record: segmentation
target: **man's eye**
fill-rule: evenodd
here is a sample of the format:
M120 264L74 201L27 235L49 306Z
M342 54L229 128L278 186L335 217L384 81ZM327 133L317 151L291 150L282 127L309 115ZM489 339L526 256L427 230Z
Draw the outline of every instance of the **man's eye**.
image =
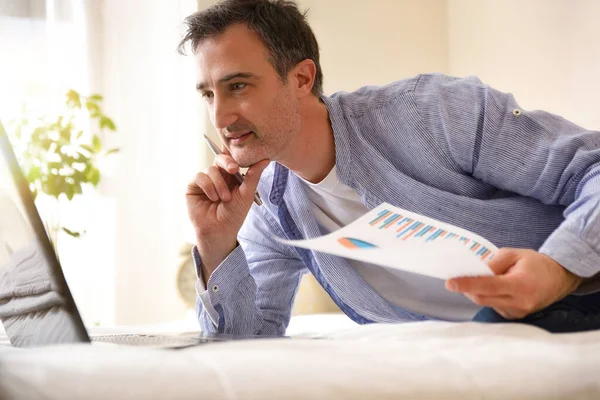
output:
M235 83L231 84L231 90L235 90L234 91L240 90L246 87L246 83L238 82L239 83Z
M211 92L203 92L202 95L203 98L207 100L211 99L213 97L213 93Z

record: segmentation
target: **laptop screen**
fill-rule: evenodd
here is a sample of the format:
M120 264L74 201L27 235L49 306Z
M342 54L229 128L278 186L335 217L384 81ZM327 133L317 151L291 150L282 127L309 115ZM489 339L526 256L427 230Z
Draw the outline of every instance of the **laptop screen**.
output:
M12 254L24 248L35 239L35 237L31 223L20 200L18 189L12 176L8 161L3 153L0 153L0 208L1 212L0 219L0 267L6 264L10 259Z
M36 208L28 184L21 171L7 136L0 122L0 318L12 345L22 347L59 343L89 341L88 337L65 280L61 269Z

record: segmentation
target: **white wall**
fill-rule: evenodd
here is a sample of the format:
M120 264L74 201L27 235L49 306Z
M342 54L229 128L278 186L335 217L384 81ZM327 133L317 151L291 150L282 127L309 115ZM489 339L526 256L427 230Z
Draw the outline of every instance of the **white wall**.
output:
M449 73L461 76L473 74L500 90L512 93L525 109L542 109L553 112L584 126L596 129L600 128L600 114L598 110L598 94L600 90L600 43L600 2L593 0L524 0L448 0Z
M352 0L301 0L297 2L301 9L309 8L308 19L319 42L321 49L321 62L324 73L324 87L326 94L341 90L351 91L365 85L380 85L423 72L444 72L448 67L447 45L446 0L372 0L368 1Z
M103 23L102 35L99 40L103 55L101 78L108 114L114 117L119 132L117 144L122 148L116 173L104 188L105 192L116 196L116 265L115 322L128 324L157 322L183 318L185 309L176 292L175 275L181 261L179 254L180 248L189 238L184 196L186 184L198 168L200 116L194 85L194 74L191 59L180 56L176 51L180 36L182 18L196 10L196 2L185 0L103 0L100 11Z

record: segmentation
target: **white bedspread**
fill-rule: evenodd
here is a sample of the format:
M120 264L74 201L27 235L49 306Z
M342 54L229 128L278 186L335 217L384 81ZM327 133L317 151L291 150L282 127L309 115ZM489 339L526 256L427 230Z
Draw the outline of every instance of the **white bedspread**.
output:
M69 345L25 350L0 347L0 399L17 399L283 399L480 399L600 399L600 332L553 335L539 329L515 324L493 325L470 323L421 322L401 325L346 326L340 329L325 329L323 341L300 338L217 343L176 351L123 347L96 347L85 345Z

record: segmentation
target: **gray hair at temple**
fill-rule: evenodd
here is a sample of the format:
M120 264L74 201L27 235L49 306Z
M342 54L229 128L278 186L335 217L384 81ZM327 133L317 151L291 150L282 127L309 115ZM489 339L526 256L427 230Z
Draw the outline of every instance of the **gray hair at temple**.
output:
M177 48L181 54L186 54L186 44L191 43L192 53L195 53L198 46L204 39L221 34L229 27L236 24L247 24L248 28L256 32L262 40L270 54L270 62L284 82L290 70L300 62L306 59L312 60L316 66L316 74L312 93L318 97L322 95L323 77L319 59L319 50L318 43L313 32L306 20L306 13L301 13L295 2L283 0L225 0L205 10L197 12L186 18L184 22L187 28L187 32Z

